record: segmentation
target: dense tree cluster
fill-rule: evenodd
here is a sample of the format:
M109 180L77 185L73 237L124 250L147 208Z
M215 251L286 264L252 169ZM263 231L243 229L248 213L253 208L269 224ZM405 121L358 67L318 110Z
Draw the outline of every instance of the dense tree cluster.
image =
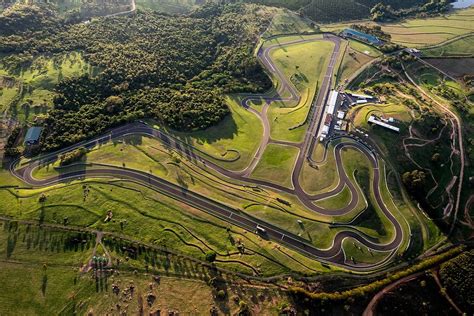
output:
M388 42L392 41L391 40L391 36L390 34L383 31L381 26L379 25L358 24L352 24L351 27L352 28L368 34L371 34L377 37L381 40Z
M59 156L60 164L62 166L68 165L72 163L80 161L85 155L87 153L87 149L85 147L81 147L71 151L63 154Z
M58 84L54 106L45 122L46 131L43 135L43 149L49 150L73 143L97 134L112 126L146 116L152 116L172 128L188 131L205 128L219 122L229 111L222 97L223 93L248 92L262 92L270 87L271 83L253 54L256 39L269 22L270 17L264 14L257 6L236 4L230 5L208 4L187 16L172 16L151 12L139 12L132 17L99 18L90 23L72 24L63 20L60 24L46 24L42 20L34 22L38 31L13 34L0 31L0 52L14 57L7 59L9 67L17 67L30 61L39 54L52 54L83 50L85 59L91 64L102 70L99 76L91 78L87 76L63 81ZM16 6L19 11L28 13L31 7ZM30 6L40 11L48 7ZM48 13L44 19L50 19Z
M370 12L372 20L382 22L391 21L412 16L416 16L423 17L429 15L438 14L447 12L451 8L449 0L430 0L423 4L424 5L410 7L405 9L397 9L389 5L383 3L379 3L372 8Z
M402 176L402 180L405 185L409 191L411 193L416 196L421 196L423 195L426 178L426 175L424 171L418 170L414 170L410 172L405 172Z
M457 257L441 265L439 272L443 283L446 287L449 294L455 299L456 303L460 304L463 310L468 311L472 311L474 308L474 250L463 253Z
M405 9L421 5L427 1L425 0L243 0L247 2L253 2L268 5L285 7L299 12L303 15L307 16L317 22L329 22L361 19L369 17L371 13L371 8L380 3L384 6L389 6L395 10ZM233 2L236 0L224 0L229 2Z
M291 295L300 303L309 299L316 301L342 301L351 298L356 298L371 295L382 288L397 280L420 271L423 271L459 254L464 250L464 246L458 246L442 253L432 256L417 263L406 269L393 273L387 273L386 277L364 285L347 290L332 292L331 293L325 292L317 292L315 293L299 287L290 287L288 290Z
M4 147L5 156L7 156L14 157L19 155L20 153L16 146L16 142L19 135L20 135L21 129L20 127L15 127L12 131L8 138L6 143Z
M40 32L41 29L54 29L58 27L60 23L60 20L50 6L40 6L14 5L4 11L0 16L0 24L1 26L0 31L2 36L9 35L15 35Z

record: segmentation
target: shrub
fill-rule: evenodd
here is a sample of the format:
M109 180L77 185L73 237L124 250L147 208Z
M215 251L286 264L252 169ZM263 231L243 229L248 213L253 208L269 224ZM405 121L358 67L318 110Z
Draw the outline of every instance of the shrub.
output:
M226 294L224 290L219 290L217 293L217 298L221 300L224 300L226 296Z
M68 165L74 162L76 162L82 159L87 152L87 149L84 147L80 147L70 152L63 154L59 156L61 166Z
M210 262L214 262L216 258L217 255L215 251L208 251L207 253L206 251L205 257L206 261Z

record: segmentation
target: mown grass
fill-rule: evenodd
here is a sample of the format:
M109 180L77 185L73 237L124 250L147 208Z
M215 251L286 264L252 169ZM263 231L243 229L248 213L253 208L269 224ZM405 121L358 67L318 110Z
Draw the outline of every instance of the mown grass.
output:
M346 185L343 190L339 193L338 194L328 198L314 202L317 206L327 209L338 209L342 208L350 203L351 199L351 193L348 187Z
M94 297L95 288L93 282L90 278L81 278L77 285L74 284L78 274L70 267L52 266L44 270L42 265L36 264L0 262L0 285L3 290L0 296L0 302L2 315L46 315L59 314L65 310L69 310L69 304L73 301L76 293L80 293L78 299L85 299ZM77 308L78 312L87 313L86 308ZM42 288L46 282L44 294Z
M382 55L382 54L379 50L374 47L355 40L349 40L349 45L353 50L371 57L378 57Z
M342 61L341 65L338 70L337 75L337 83L343 83L347 80L355 73L372 60L373 60L372 53L370 56L362 52L369 51L365 49L361 52L352 48L353 47L348 47Z
M304 123L312 102L325 74L326 69L329 62L329 58L334 47L334 43L323 41L318 41L285 46L283 41L282 47L273 51L271 55L277 68L281 70L285 76L297 89L302 97L299 104L291 104L279 102L272 104L269 111L268 116L271 128L271 137L278 140L297 141L301 141L306 130L305 125L299 128L295 128Z
M351 239L347 239L343 241L343 248L347 263L354 264L374 264L380 262L386 258L391 252L381 252L373 250L369 250L367 247L355 240Z
M474 23L471 16L465 16L459 12L471 14L474 12L474 8L468 8L464 10L455 11L451 14L439 17L435 17L426 19L410 19L398 24L392 24L382 25L382 30L390 34L391 34L393 42L402 44L410 47L417 46L424 46L437 44L460 35L466 34L474 31Z
M265 180L288 187L292 187L291 176L299 150L293 147L274 144L269 144L266 148L264 153L261 159L257 165L251 176L252 178Z
M260 143L263 132L263 127L259 119L252 113L248 111L240 105L240 97L234 96L226 98L231 112L223 121L216 125L205 130L191 133L182 133L174 131L169 131L184 142L190 144L209 155L214 162L230 170L242 170L249 164ZM240 158L235 161L225 161L235 157L234 150L237 151ZM212 159L214 157L218 159Z
M69 225L87 226L91 228L119 233L136 238L148 243L177 250L204 260L204 253L210 249L215 250L220 260L238 259L246 264L234 264L233 267L238 271L254 273L245 266L250 265L265 275L279 274L295 270L304 273L312 273L301 265L295 266L291 263L294 257L308 266L314 266L314 261L283 247L282 250L291 253L290 257L274 257L273 244L260 239L255 235L233 226L231 232L226 231L229 224L203 212L135 184L126 182L92 180L84 182L76 182L44 189L0 189L1 204L0 208L5 215L23 219L32 219L62 224L67 217ZM229 255L228 253L238 253L235 242L239 238L244 245L256 253L249 255ZM102 222L108 209L113 211L113 221L106 223ZM42 203L37 202L43 192L46 196L46 202ZM84 191L89 192L84 199ZM223 267L230 264L222 263Z
M122 168L124 162L127 168L132 167L148 173L158 163L166 167L167 173L161 176L158 172L153 172L155 176L160 176L178 185L236 208L246 211L249 205L256 205L268 208L268 212L274 214L281 212L280 216L301 216L313 220L322 220L327 219L312 212L308 212L296 197L269 190L263 190L246 186L247 183L227 179L210 169L201 170L190 162L177 154L170 153L169 156L160 157L152 152L161 148L164 151L159 154L166 153L166 149L162 147L158 141L143 136L139 142L134 135L121 140L117 140L114 144L108 143L90 152L84 162L112 164ZM52 167L44 167L35 173L35 176L48 177L52 175L60 174L58 170L52 171ZM83 168L83 166L72 166L61 170L61 172L68 172ZM279 197L291 203L291 207L287 207L276 201ZM266 220L273 223L271 215ZM181 159L179 163L174 162L176 158ZM292 170L288 170L288 178ZM125 157L122 151L126 152ZM131 142L132 138L136 141ZM124 147L132 147L127 149Z

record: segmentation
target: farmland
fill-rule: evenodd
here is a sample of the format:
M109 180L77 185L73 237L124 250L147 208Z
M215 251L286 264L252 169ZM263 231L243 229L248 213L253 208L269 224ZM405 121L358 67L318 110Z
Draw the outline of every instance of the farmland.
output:
M450 41L444 44L437 45L436 47L423 49L423 55L427 57L472 57L474 53L473 54L472 48L474 44L474 35L471 35Z
M414 47L421 48L443 43L444 42L466 34L474 32L474 23L472 19L474 8L470 8L457 11L438 17L432 17L421 19L411 18L395 23L377 23L370 21L362 21L357 23L372 26L377 25L381 27L382 31L390 34L392 42L409 47ZM347 27L350 27L353 23L338 23L333 24L324 24L320 26L321 30L326 31L333 31L337 32Z

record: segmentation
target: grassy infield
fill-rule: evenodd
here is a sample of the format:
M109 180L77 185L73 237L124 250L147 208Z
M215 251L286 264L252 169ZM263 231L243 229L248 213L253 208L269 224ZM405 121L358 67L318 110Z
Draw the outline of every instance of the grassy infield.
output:
M36 219L61 223L66 215L71 224L124 233L149 243L164 246L203 258L203 252L214 249L221 261L236 260L230 263L219 262L219 266L251 273L249 266L269 275L293 271L311 273L329 269L283 247L278 247L236 227L227 232L227 224L205 213L133 184L120 181L91 180L85 181L90 187L90 193L84 201L82 181L40 190L5 188L0 191L0 208L3 214L23 219ZM278 195L272 192L259 192L243 188L240 183L226 183L211 172L204 173L185 160L177 162L176 153L171 153L155 141L141 137L135 137L122 143L108 144L88 154L87 161L108 163L143 170L158 175L239 208L296 233L322 247L330 245L333 235L337 230L317 221L329 222L333 219L306 212L293 197L280 195L293 203L292 207L285 207L274 200ZM76 272L62 265L73 262L75 266L84 263L91 253L64 256L59 253L53 256L59 266L48 267L46 273L37 264L51 259L46 250L24 250L25 245L19 242L9 258L28 261L20 267L9 263L2 263L0 279L4 288L12 284L24 284L23 288L31 288L30 298L37 303L33 309L40 313L47 303L53 312L63 310L65 298L91 296L91 303L103 309L110 305L99 303L100 293L94 296L91 281L80 277L74 286ZM292 108L273 106L269 112L272 138L293 141L301 140L305 126L289 132L288 128L304 120L318 77L325 65L332 44L314 42L274 50L273 57L302 94L302 104L291 104ZM258 146L262 129L258 119L238 106L239 95L228 98L233 113L215 128L189 135L175 133L179 137L206 152L224 167L235 170L245 167ZM271 144L253 175L287 185L297 152L294 148ZM425 243L435 240L438 233L435 227L427 220L421 225L402 198L392 179L387 179L392 193L383 185L382 190L389 207L393 207L389 194L412 228L415 244L427 247ZM317 170L306 165L302 184L311 193L322 192L334 186L337 179L333 158L329 155L327 162L318 166ZM350 43L350 48L358 60L352 57L344 57L339 75L340 80L371 58L376 57L377 52L359 43ZM359 223L358 229L383 241L391 239L390 226L376 208L373 215ZM353 149L343 153L346 171L351 175L358 169L357 181L363 189L371 174L364 157ZM169 279L164 278L159 290L177 291L181 293L190 286L200 293L197 302L208 301L211 289L203 282ZM386 254L369 253L364 249L360 249L351 241L345 241L344 246L348 258L353 257L355 261L376 262ZM339 207L348 201L348 190L343 190L337 197L315 202L321 206L332 208ZM160 305L198 312L199 305L185 304L179 297L167 296L167 301ZM61 62L62 75L70 69L69 74L74 75L87 68L76 54L77 62L68 66ZM12 308L21 304L20 298L8 295L0 300L0 304ZM1 172L2 185L19 185L18 181ZM48 274L46 295L30 286L44 284L44 274ZM236 240L242 241L249 253L236 255ZM101 221L108 209L114 211L114 220L106 224ZM353 213L339 220L346 221L366 206L364 200ZM34 75L27 72L17 77L28 82L34 81ZM40 177L56 171L50 167L39 170L36 175ZM147 283L146 277L133 276L133 280L144 287ZM19 272L31 272L33 280L27 281L19 276ZM39 196L43 191L48 197L43 206L38 203ZM54 80L58 75L57 70L51 69L45 74ZM0 240L5 250L8 242L5 232ZM123 273L116 282L125 282L130 275ZM319 146L314 154L316 161L321 156L322 150ZM143 267L143 262L131 262L130 266ZM424 244L415 233L423 231ZM7 105L5 94L4 88L2 106ZM241 159L233 160L237 155L233 150L238 150ZM298 225L295 219L303 219L303 225ZM37 263L31 263L31 257L38 257Z
M87 162L107 163L141 170L165 177L178 184L225 202L238 208L244 208L253 215L272 222L305 237L316 245L322 247L330 246L332 237L339 229L331 229L325 224L318 223L318 221L330 223L331 219L309 213L293 198L284 197L294 202L290 209L279 210L275 205L274 198L278 195L272 192L269 198L255 197L253 192L242 192L235 186L229 186L216 177L204 178L196 168L192 168L188 162L184 161L177 167L173 161L176 154L171 154L157 142L143 137L126 138L124 143L106 145L90 153L87 158ZM202 132L187 136L178 134L183 140L192 144L216 157L215 161L228 168L238 170L247 164L259 142L258 129L252 128L251 124L260 125L250 113L241 109L236 103L230 102L233 114L227 121L209 131ZM289 186L292 168L298 152L296 148L278 145L269 145L261 161L252 176ZM291 70L297 68L291 61L299 59L291 58L292 52L305 56L308 45L318 45L329 51L332 45L316 42L314 43L290 46L291 50L283 48L276 52L277 63L282 65L286 75L291 76ZM333 162L329 161L318 172L304 172L303 183L320 185L320 191L329 189L322 181L330 181L329 185L337 179ZM347 166L348 173L352 175L355 169L364 168L365 163L360 153L350 150L344 153L344 160L355 162ZM344 191L339 196L317 203L330 208L335 208L343 204ZM226 162L227 156L233 154L226 150L240 148L241 158L234 162ZM362 198L356 211L336 220L340 221L348 221L365 207L365 202ZM35 172L38 178L55 171L49 165ZM226 138L226 126L237 126L232 138ZM309 71L303 64L298 70L302 77L309 76ZM294 105L303 112L307 112L309 104ZM366 231L374 237L379 236L373 226ZM296 219L306 218L303 228L296 224ZM241 143L254 150L242 150ZM214 138L212 142L208 142L209 134ZM381 241L391 236L381 236ZM281 122L275 122L274 127ZM309 87L312 81L308 80ZM219 132L225 134L220 136ZM225 147L231 145L236 147Z

